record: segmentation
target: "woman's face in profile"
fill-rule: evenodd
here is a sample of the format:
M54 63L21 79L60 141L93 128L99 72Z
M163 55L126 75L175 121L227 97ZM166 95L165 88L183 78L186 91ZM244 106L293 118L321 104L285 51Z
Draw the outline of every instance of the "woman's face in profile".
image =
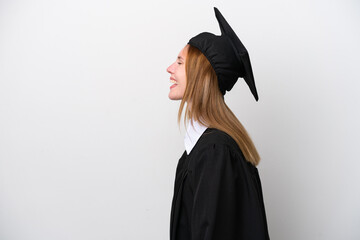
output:
M169 98L172 100L181 100L183 97L185 91L186 85L186 79L185 64L187 53L188 45L186 45L180 52L175 62L172 64L167 68L167 72L171 74L170 78L170 82L174 84L170 86Z

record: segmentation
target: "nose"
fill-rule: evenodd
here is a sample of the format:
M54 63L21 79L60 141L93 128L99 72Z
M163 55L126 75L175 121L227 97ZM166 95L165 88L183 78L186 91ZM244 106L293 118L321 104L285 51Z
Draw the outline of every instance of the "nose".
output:
M172 72L173 74L173 64L171 64L166 70L167 72L171 74Z

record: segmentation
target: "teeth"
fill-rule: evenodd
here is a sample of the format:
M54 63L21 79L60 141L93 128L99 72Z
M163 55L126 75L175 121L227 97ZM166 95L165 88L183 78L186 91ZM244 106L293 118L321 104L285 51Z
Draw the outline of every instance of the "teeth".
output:
M177 82L171 79L170 82L173 83L177 84Z

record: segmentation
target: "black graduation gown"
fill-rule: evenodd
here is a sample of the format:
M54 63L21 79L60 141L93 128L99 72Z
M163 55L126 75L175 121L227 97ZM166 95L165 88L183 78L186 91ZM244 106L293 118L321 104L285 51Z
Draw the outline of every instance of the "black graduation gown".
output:
M188 155L185 150L177 165L170 219L170 240L258 240L269 239L260 179L257 168L250 163L246 161L240 149L234 140L227 134L219 129L207 128Z

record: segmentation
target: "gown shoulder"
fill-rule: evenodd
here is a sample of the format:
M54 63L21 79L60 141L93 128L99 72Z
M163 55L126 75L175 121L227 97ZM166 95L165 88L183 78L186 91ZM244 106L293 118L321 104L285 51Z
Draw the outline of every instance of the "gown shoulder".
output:
M232 157L241 160L243 164L247 166L251 172L255 173L257 169L256 167L246 160L244 155L242 151L234 139L230 135L225 132L215 128L207 128L194 147L193 151L193 156L189 155L190 157L199 158L205 152L209 152L210 148L214 148L218 151L222 151L226 150L230 151Z

